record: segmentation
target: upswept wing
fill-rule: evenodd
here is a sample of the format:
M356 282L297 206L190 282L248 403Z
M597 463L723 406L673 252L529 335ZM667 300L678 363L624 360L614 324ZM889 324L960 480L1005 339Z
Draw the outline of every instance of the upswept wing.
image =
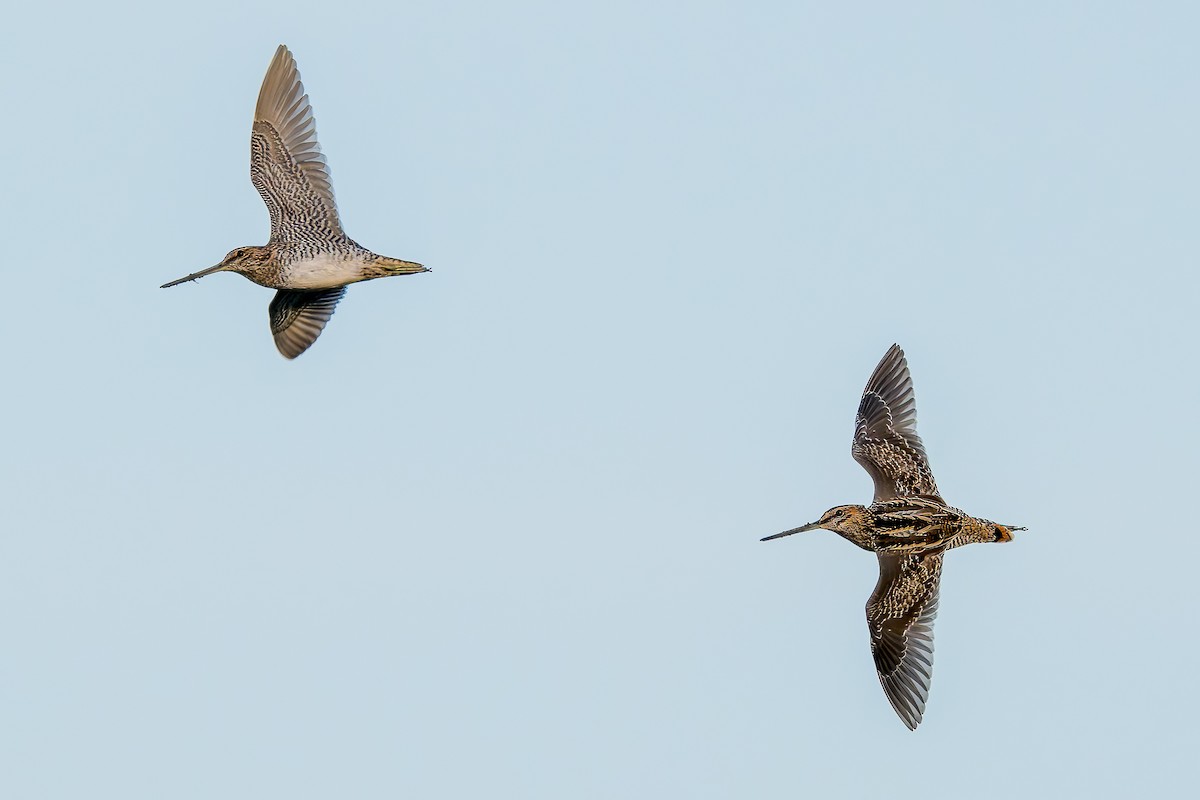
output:
M852 455L870 473L875 485L874 502L917 495L929 497L942 502L921 440L916 431L916 406L911 378L903 352L898 345L893 345L876 368L864 391L857 413Z
M346 286L316 291L279 290L269 307L271 329L278 351L288 359L294 359L305 351L315 342L334 312L336 305L345 294Z
M940 576L943 557L941 553L898 556L880 553L878 557L881 576L866 606L872 652L880 682L892 706L909 729L915 730L922 718L931 682L933 658L933 625L938 609Z
M318 143L314 117L293 56L284 45L280 45L269 67L260 90L252 131L251 150L251 179L271 214L271 242L340 238L344 236L336 207L329 169Z

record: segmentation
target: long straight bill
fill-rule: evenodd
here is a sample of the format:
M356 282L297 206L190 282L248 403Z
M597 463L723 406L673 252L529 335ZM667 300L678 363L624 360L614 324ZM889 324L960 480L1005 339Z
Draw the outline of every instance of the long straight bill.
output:
M216 272L226 270L225 264L220 264L213 267L208 268L168 283L164 284L159 288L168 288L185 282L192 281L205 276Z
M759 541L767 541L780 538L794 534L813 530L819 527L818 523L811 523L806 525L766 537L763 538Z

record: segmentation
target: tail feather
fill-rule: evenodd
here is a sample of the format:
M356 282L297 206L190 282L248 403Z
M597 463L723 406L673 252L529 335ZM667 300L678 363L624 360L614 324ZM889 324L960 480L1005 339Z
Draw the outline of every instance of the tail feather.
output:
M1009 542L1013 541L1013 532L1026 530L1026 528L1017 526L1009 526L998 524L994 524L994 541L999 542Z
M421 273L430 271L428 268L418 263L382 256L377 257L376 265L383 269L390 274L396 275Z

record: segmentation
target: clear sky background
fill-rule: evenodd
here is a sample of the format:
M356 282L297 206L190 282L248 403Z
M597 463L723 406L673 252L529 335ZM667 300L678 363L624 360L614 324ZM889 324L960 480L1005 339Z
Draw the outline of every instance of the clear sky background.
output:
M1196 381L1200 62L1195 4L655 3L611 1L590 6L559 3L14 4L0 30L5 393L0 526L0 795L6 798L669 798L1179 796L1191 783L1196 737ZM876 559L827 532L760 545L759 537L815 519L830 505L870 501L871 480L848 455L855 407L870 372L893 340L909 353L922 433L946 499L974 514L1031 528L1010 545L965 547L946 558L933 689L923 727L910 734L888 705L873 671L862 608L876 578ZM162 291L159 284L218 262L230 248L267 241L268 215L248 179L249 125L262 76L278 43L292 47L311 97L348 234L380 253L429 264L433 273L352 286L321 340L295 363L278 356L267 328L268 291L230 274Z

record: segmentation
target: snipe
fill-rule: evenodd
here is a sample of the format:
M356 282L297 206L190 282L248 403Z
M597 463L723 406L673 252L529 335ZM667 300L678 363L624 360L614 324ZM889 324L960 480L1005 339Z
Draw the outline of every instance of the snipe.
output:
M847 505L829 509L819 521L767 537L763 541L821 528L835 532L861 548L877 554L881 574L866 607L872 653L880 682L891 704L904 723L914 731L922 718L931 684L933 654L933 624L938 608L943 554L954 547L977 542L1008 542L1017 528L975 518L947 505L940 495L916 428L915 396L903 350L893 344L873 373L859 403L851 454L872 477L876 488L871 506Z
M270 326L278 350L288 359L296 358L313 344L331 317L348 284L383 277L429 271L420 264L382 256L360 246L344 233L337 210L328 167L318 144L313 113L292 54L280 44L266 74L257 103L251 138L251 179L270 212L271 236L266 246L246 246L231 251L220 264L163 285L162 289L221 271L236 272L261 285L278 290L269 308Z

